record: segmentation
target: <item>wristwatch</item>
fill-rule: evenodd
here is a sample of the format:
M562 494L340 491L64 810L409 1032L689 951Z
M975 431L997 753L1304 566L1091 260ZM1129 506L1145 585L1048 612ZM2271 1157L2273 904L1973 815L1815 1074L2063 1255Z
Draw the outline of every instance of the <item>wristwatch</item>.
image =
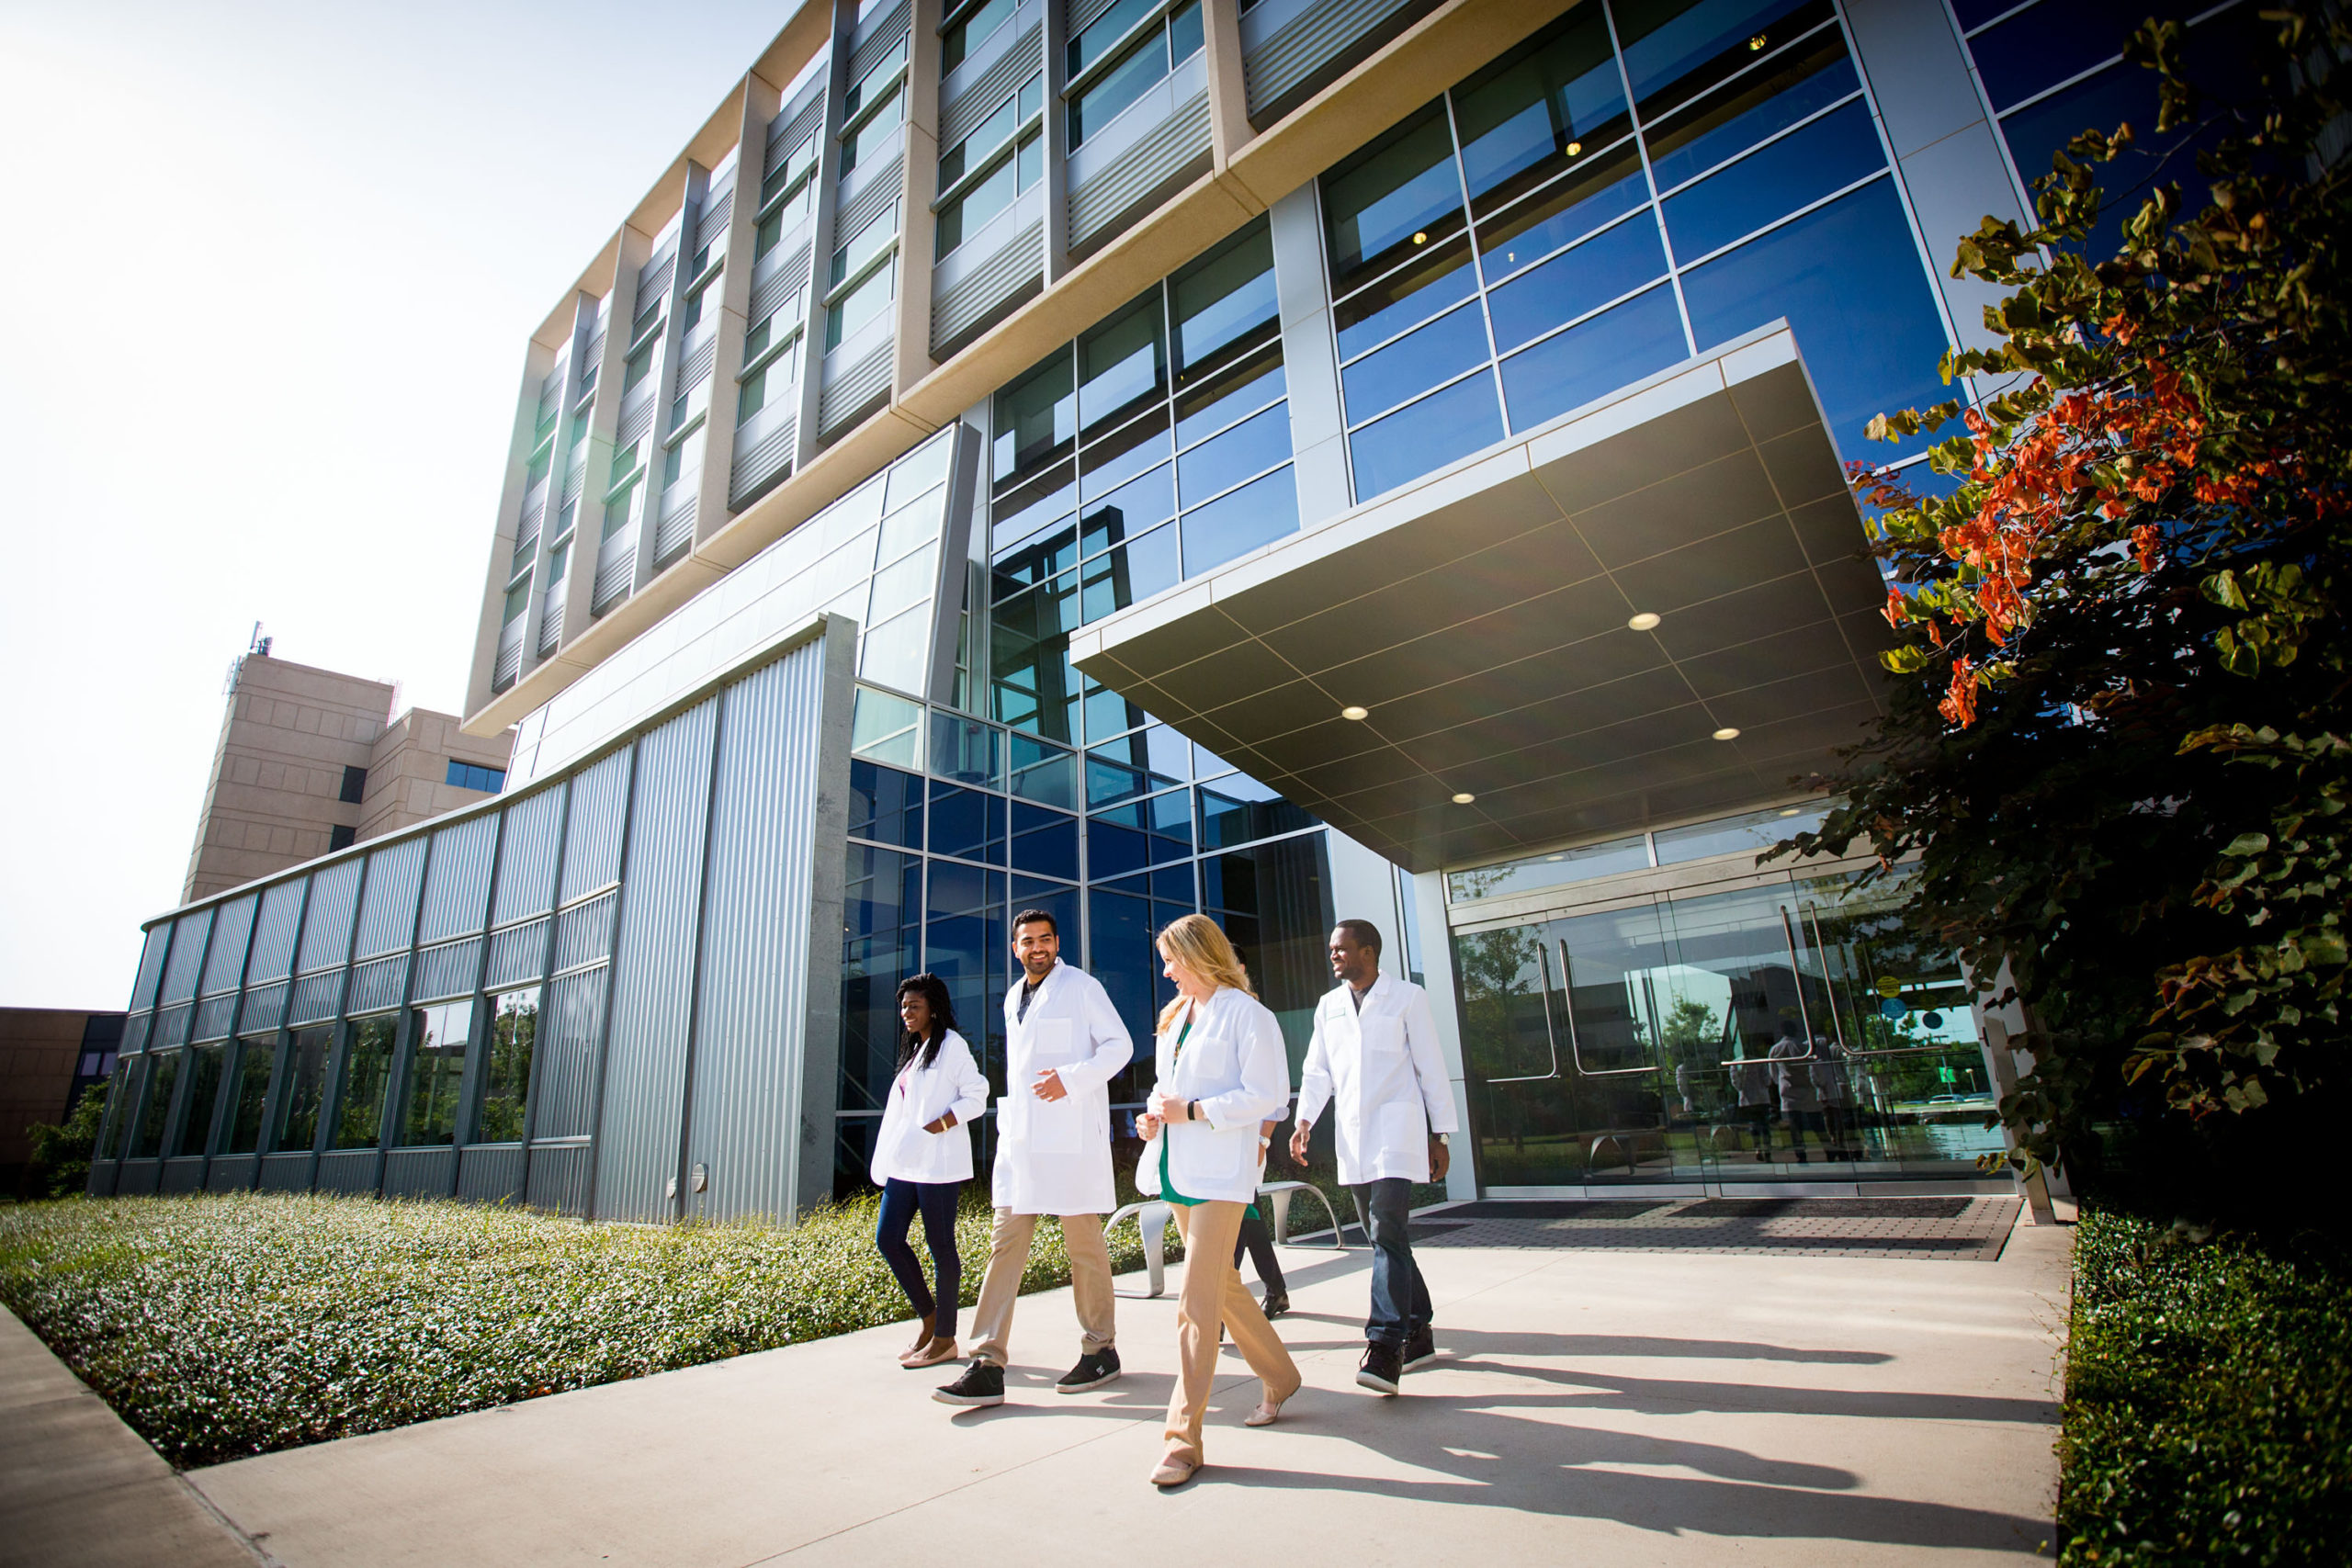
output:
M1198 1100L1194 1100L1186 1101L1186 1121L1191 1122L1200 1120L1198 1110Z

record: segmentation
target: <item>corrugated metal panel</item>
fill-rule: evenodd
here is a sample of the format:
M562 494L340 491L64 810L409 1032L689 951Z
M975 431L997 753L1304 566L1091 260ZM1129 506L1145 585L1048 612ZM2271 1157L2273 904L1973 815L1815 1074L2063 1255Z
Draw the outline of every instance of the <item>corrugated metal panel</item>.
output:
M140 1012L127 1015L124 1034L119 1050L120 1055L132 1055L143 1049L149 1028L153 1021L153 1012Z
M249 1155L220 1156L211 1160L206 1177L205 1187L207 1190L218 1192L248 1190L252 1186L259 1166L256 1157Z
M539 1102L531 1113L534 1138L578 1137L591 1134L607 973L601 965L552 982L547 988L537 1027L536 1095Z
M414 932L417 905L427 843L422 837L404 840L370 856L355 957L368 958L409 946Z
M262 1157L257 1187L264 1191L304 1191L310 1189L312 1156L307 1153L266 1156Z
M177 920L160 998L165 1004L188 1000L196 995L213 910L208 908L181 916Z
M374 1149L329 1151L319 1156L313 1190L322 1192L366 1194L379 1190L378 1155Z
M804 242L779 261L755 283L751 299L747 319L755 326L772 315L808 283L811 254L809 245Z
M564 790L560 783L523 797L506 807L492 918L492 925L502 925L546 911L552 906L560 848L559 838Z
M313 875L310 904L303 926L299 967L303 973L345 963L347 959L362 867L357 857L324 868Z
M491 881L497 829L497 818L487 813L434 834L417 942L424 944L481 931L483 927Z
M692 542L698 513L698 493L689 491L676 505L664 505L660 515L655 542L655 559L658 564L664 564Z
M561 911L557 918L551 972L559 973L605 958L610 955L617 893L609 893Z
M729 506L740 511L789 470L797 434L797 417L783 421L753 446L738 453L732 461L729 483Z
M702 702L645 736L636 746L641 756L629 830L628 892L617 934L613 1008L597 1150L596 1206L598 1218L664 1220L676 1213L663 1184L676 1171L691 994L692 955L700 901L709 781L710 750L718 702Z
M835 234L844 238L855 236L869 222L895 206L903 191L902 155L893 160L890 167L865 177L870 183L864 185L854 197L843 204L835 220Z
M524 1171L523 1149L515 1144L469 1146L459 1151L457 1196L463 1201L491 1202L506 1201L522 1196Z
M158 1190L161 1194L169 1195L187 1193L202 1190L207 1161L200 1157L170 1159L164 1162Z
M1399 12L1416 4L1416 0L1331 0L1317 4L1255 48L1246 50L1243 62L1248 112L1254 117L1293 91Z
M1068 197L1071 244L1076 245L1104 233L1133 209L1186 173L1210 151L1208 101L1204 94L1177 107L1167 119Z
M149 929L146 932L130 1005L131 1010L146 1010L153 1007L159 986L171 929L169 922L164 922Z
M259 896L248 895L220 908L209 953L206 959L200 990L206 996L235 990L239 985Z
M707 379L715 360L716 333L714 333L682 359L675 385L675 395L682 396Z
M196 1017L191 1034L192 1040L204 1041L224 1038L229 1034L235 1010L236 995L232 993L205 998L198 1004Z
M546 955L547 920L543 919L494 932L491 938L491 952L484 985L485 990L495 991L540 978Z
M909 32L910 0L901 0L889 11L858 28L864 39L852 54L846 80L854 85L879 64L901 37Z
M636 309L640 317L655 299L667 293L673 279L675 258L675 240L662 253L640 269Z
M831 434L840 426L859 417L888 387L893 346L888 340L872 351L865 359L844 369L820 394L820 434Z
M816 640L726 689L714 794L694 1052L689 1160L709 1167L709 1189L695 1200L703 1217L790 1216L805 1040L812 859L826 645Z
M772 123L768 141L769 152L763 171L763 175L776 166L778 159L816 132L821 121L825 98L821 73L797 107L787 106Z
M187 1041L192 1011L192 1004L181 1003L162 1009L158 1013L153 1050L165 1050L184 1043Z
M982 123L989 114L1031 76L1042 69L1041 28L1032 24L983 74L940 107L938 145L950 151Z
M382 1186L384 1196L445 1198L452 1195L457 1179L458 1152L451 1147L391 1151L386 1155Z
M526 1203L568 1215L585 1215L595 1168L595 1147L587 1142L550 1146L534 1145L530 1152Z
M416 955L416 975L410 990L411 999L423 1002L471 993L480 967L481 944L480 939L469 939L419 950Z
M333 1019L338 1011L345 973L339 969L322 974L307 976L294 982L286 1020L290 1026Z
M115 1191L120 1195L151 1195L156 1192L160 1177L161 1161L153 1158L124 1160L119 1167Z
M601 614L620 598L626 597L632 587L636 560L637 527L632 523L617 534L605 539L599 547L599 557L593 586L592 613Z
M288 987L286 982L281 981L247 990L237 1025L245 1033L277 1028L284 1016Z
M410 955L402 953L355 966L346 1011L353 1016L397 1007L401 1003Z
M567 903L618 878L632 748L623 747L572 779L570 812L563 850L560 901Z
M109 1196L116 1191L120 1164L115 1160L93 1159L87 1191L91 1196Z
M1031 223L995 255L939 295L933 301L932 333L934 348L950 344L958 337L987 319L993 310L1042 282L1043 223Z
M1065 11L1067 29L1069 36L1075 38L1081 33L1096 19L1109 10L1115 0L1069 0Z
M707 196L702 210L696 215L695 247L697 252L706 247L717 248L723 245L727 228L732 213L734 187L730 185L714 198Z
M614 439L615 450L625 450L644 436L651 427L654 400L650 391L656 384L650 378L634 390L648 394L625 400Z
M298 879L268 887L263 894L252 943L253 952L246 976L248 986L283 979L290 975L306 879Z

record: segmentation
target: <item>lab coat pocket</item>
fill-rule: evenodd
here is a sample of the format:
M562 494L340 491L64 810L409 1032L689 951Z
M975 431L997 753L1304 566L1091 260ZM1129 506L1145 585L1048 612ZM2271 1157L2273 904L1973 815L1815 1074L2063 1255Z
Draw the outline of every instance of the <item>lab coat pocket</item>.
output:
M1027 1109L1028 1142L1032 1152L1043 1155L1075 1155L1080 1151L1083 1107L1077 1096L1066 1095L1062 1100L1050 1102L1034 1100Z
M1378 1141L1384 1150L1410 1154L1418 1130L1417 1106L1408 1101L1393 1101L1378 1107Z
M1368 1058L1391 1059L1401 1054L1405 1043L1401 1019L1394 1016L1378 1015L1367 1012L1359 1018L1358 1022L1363 1055Z
M1040 1070L1063 1065L1072 1060L1073 1022L1068 1019L1041 1019L1033 1026L1031 1059L1035 1068Z
M1234 1087L1234 1043L1223 1036L1194 1037L1181 1052L1176 1083L1194 1099Z

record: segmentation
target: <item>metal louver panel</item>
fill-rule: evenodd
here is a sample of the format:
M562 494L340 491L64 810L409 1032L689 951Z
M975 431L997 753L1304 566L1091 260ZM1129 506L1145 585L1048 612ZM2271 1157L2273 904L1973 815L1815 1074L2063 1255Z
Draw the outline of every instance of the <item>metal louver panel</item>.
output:
M562 499L567 502L576 499L582 489L587 464L588 444L583 443L573 460L567 467L563 479Z
M605 328L600 327L594 331L581 359L583 376L592 372L601 364L608 335Z
M1139 203L1189 171L1192 164L1209 156L1210 140L1208 100L1205 93L1177 107L1168 119L1069 197L1069 229L1073 246L1102 234Z
M396 1007L401 1002L410 957L403 953L355 965L346 1012L355 1016Z
M750 447L737 450L730 469L729 506L739 511L748 505L776 480L790 471L797 433L797 418L787 417Z
M1043 223L1032 223L992 258L933 299L932 339L935 355L1006 302L1021 295L1028 287L1042 283L1043 248Z
M590 963L599 962L610 955L617 893L612 891L564 910L557 915L551 971L559 974Z
M731 217L735 188L730 185L714 198L707 197L695 223L695 252L709 246L716 254L723 249L725 234Z
M496 1202L516 1199L522 1195L524 1152L514 1145L475 1145L459 1149L459 1170L456 1196L463 1201Z
M709 378L715 359L716 334L714 333L681 363L676 384L677 394L682 396Z
M655 561L657 566L665 566L690 545L693 539L698 509L698 495L690 489L673 504L666 504L659 522L655 540Z
M548 910L553 905L565 787L560 784L522 795L506 807L491 918L492 924L500 926Z
M633 404L625 402L615 434L615 450L624 450L644 436L652 425L653 399L650 392L652 383L650 379L638 389L646 394L635 398Z
M304 921L298 968L302 974L341 965L347 960L363 863L355 855L319 870L312 875L308 911Z
M878 64L909 31L910 0L900 0L899 5L861 30L867 32L865 41L859 45L852 55L847 76L847 81L855 84Z
M408 947L413 938L427 840L420 837L403 841L370 855L354 957L368 958Z
M518 539L536 538L544 520L547 497L543 490L523 513L518 525Z
M1346 51L1370 41L1366 37L1395 15L1416 4L1416 0L1322 0L1253 49L1246 49L1243 62L1248 110L1253 118L1278 102Z
M665 251L640 269L636 310L641 317L654 301L666 295L673 280L676 257L674 241Z
M285 1021L291 1026L334 1018L340 1007L345 973L339 969L326 974L305 976L294 982Z
M235 1010L236 997L234 992L205 998L198 1004L190 1038L197 1041L206 1041L224 1038L229 1034Z
M623 747L572 778L570 787L571 802L563 852L559 901L564 905L618 879L633 748Z
M131 1011L142 1010L152 1007L160 981L172 926L166 921L153 926L146 931L131 1003Z
M628 594L632 588L636 556L637 528L633 524L620 533L605 540L600 548L592 598L592 613L600 614Z
M539 402L545 406L560 393L564 382L567 367L560 359L541 380L537 395Z
M836 219L834 231L839 243L855 236L870 221L894 206L901 193L904 159L902 154L890 160L882 171L869 175L862 168L858 173L864 179L857 193L842 206Z
M808 277L811 248L804 243L784 258L764 279L755 283L752 294L748 318L754 325L771 316L805 286Z
M481 931L485 920L498 821L494 815L485 814L438 831L432 841L417 941L425 944Z
M537 650L543 657L554 650L560 641L565 608L563 591L566 580L558 580L550 588L542 610Z
M447 1198L455 1189L458 1151L453 1147L434 1148L392 1150L386 1155L382 1190L387 1198L415 1197Z
M502 631L501 640L493 672L493 687L502 690L518 676L522 654L522 621L519 617Z
M1074 39L1090 25L1111 8L1116 0L1069 0L1066 9L1067 33Z
M285 981L278 982L247 991L238 1021L238 1028L242 1032L249 1033L276 1029L284 1020L287 1005L288 987Z
M996 107L1042 66L1041 28L1032 25L984 74L958 92L951 101L942 105L939 116L939 147L951 150L982 123Z
M208 908L183 915L175 921L170 956L164 976L161 998L165 1003L188 1000L197 993L213 910Z
M486 991L495 991L540 978L546 955L548 922L543 919L494 932L491 938L491 953L483 984Z
M473 991L481 953L481 939L473 938L421 949L416 955L416 976L411 989L412 999L421 1002L464 995Z
M205 964L199 993L208 996L236 989L243 973L248 942L253 931L258 896L247 895L220 908L215 919L210 946Z
M192 1004L182 1003L163 1009L157 1013L155 1033L151 1050L164 1050L186 1043L193 1012Z
M846 369L824 388L820 397L820 434L828 435L864 414L888 389L893 345L885 340L863 360Z
M824 107L823 76L820 73L818 83L805 102L796 108L788 107L772 122L762 176L777 167L779 161L819 130Z

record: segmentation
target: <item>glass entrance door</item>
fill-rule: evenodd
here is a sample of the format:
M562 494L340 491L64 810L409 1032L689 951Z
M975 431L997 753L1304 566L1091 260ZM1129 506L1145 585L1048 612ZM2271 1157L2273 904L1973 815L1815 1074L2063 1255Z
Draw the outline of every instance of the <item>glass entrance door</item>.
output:
M1855 892L1850 876L1801 878L1721 893L1655 897L1453 936L1482 1182L1490 1187L1544 1187L1640 1182L1964 1173L1999 1137L1981 1125L1993 1105L1957 961L1911 937L1899 884Z

